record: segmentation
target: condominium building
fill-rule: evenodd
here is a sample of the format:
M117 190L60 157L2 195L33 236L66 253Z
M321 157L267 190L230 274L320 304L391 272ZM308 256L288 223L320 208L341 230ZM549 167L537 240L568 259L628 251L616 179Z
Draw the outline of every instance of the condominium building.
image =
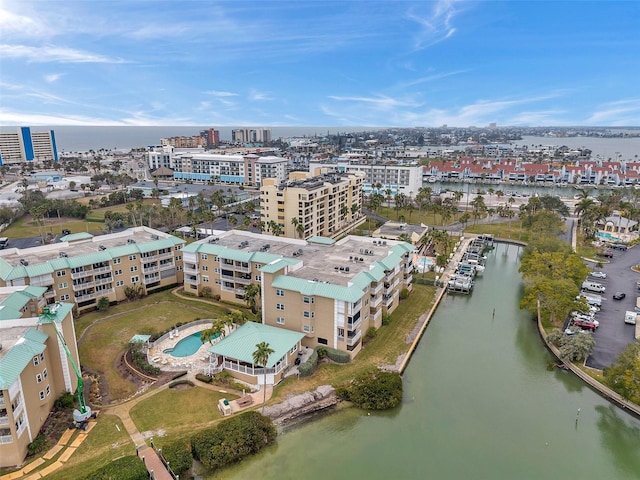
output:
M362 349L362 335L371 327L381 327L383 314L392 312L398 306L400 290L411 289L413 266L413 246L403 242L354 236L347 236L338 241L323 237L315 237L308 240L281 238L248 232L231 230L184 247L184 289L198 294L219 295L221 300L243 304L248 285L258 285L260 293L255 299L262 311L262 323L305 334L302 344L309 347L323 345L349 352L353 357Z
M261 219L267 228L267 233L280 234L292 238L308 238L319 236L334 238L347 232L364 222L366 218L362 213L362 186L365 176L360 173L329 173L311 177L307 172L292 172L288 182L279 182L275 179L264 179L260 192ZM281 232L274 232L271 221L280 226Z
M242 143L240 144L251 143L257 143L270 142L272 137L271 136L271 129L265 128L249 129L251 128L244 128L240 129L232 129L232 141L236 143Z
M162 167L171 169L175 180L193 181L206 183L211 182L251 186L259 186L265 178L275 178L282 182L286 177L288 160L282 157L268 156L259 156L255 154L239 155L231 155L206 152L202 149L176 149L167 145L163 147L150 149L146 154L147 164L152 171Z
M52 130L44 132L32 132L29 127L18 127L15 133L0 133L0 165L17 164L27 162L50 160L58 162L58 155L54 131Z
M39 319L38 310L47 303L43 296L46 287L24 286L0 287L0 336L1 340L0 359L0 467L14 467L22 464L27 454L27 446L34 441L53 407L54 402L63 392L75 392L77 385L77 377L65 351L61 338L67 346L74 363L79 367L79 358L77 349L71 303L59 304L52 315L44 322Z
M138 294L144 295L171 285L182 283L182 247L186 242L180 238L146 227L136 227L118 233L96 236L86 233L71 234L61 238L62 242L27 249L9 248L0 251L0 286L22 286L26 285L46 287L43 295L47 303L62 302L74 302L80 312L96 308L100 298L105 297L111 302L124 301L133 288Z
M362 172L365 176L362 186L364 196L374 193L386 194L389 190L392 196L401 193L408 196L416 194L423 184L423 177L422 166L415 164L384 163L380 164L370 160L341 159L336 162L324 162L311 160L309 164L309 172L314 173L321 171L352 172Z

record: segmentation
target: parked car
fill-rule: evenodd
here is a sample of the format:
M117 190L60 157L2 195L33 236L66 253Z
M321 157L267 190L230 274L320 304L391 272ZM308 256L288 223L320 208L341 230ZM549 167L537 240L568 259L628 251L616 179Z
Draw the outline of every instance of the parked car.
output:
M613 244L609 247L611 248L623 251L626 251L628 247L624 244Z
M613 299L616 300L621 300L625 298L626 296L627 295L623 292L616 292L615 294L614 292Z
M597 256L603 257L606 258L613 258L613 252L609 250L604 250L606 251L597 252L596 255Z
M595 331L597 327L596 323L585 320L579 319L574 319L572 325L573 325L585 330Z
M607 278L607 274L605 272L599 271L593 271L589 273L589 276L602 279Z

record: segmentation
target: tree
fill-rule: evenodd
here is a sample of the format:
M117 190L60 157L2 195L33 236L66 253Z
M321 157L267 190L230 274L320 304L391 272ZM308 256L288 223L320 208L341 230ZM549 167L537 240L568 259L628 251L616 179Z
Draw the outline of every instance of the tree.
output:
M267 387L266 382L267 367L270 355L276 352L272 349L268 343L263 341L256 345L256 350L252 353L253 360L255 365L262 366L264 375L263 390L263 399L262 412L264 415L264 406L266 402L266 391Z
M106 310L109 308L110 304L108 297L104 296L100 297L98 301L96 306L97 310L102 311Z
M257 284L252 283L245 287L244 299L247 305L253 313L256 313L256 309L257 303L256 298L261 292L261 287Z
M635 342L627 346L621 353L614 364L603 371L605 384L621 395L624 399L640 405L640 342Z

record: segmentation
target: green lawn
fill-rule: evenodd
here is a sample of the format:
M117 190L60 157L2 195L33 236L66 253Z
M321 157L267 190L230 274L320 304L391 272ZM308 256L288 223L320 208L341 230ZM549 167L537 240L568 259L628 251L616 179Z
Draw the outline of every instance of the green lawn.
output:
M76 331L78 339L83 338L79 345L79 352L82 365L102 373L106 380L109 388L110 400L123 399L133 394L137 386L126 379L122 378L114 367L119 354L126 349L128 340L135 334L151 334L163 331L179 322L184 323L198 319L215 318L226 314L226 308L186 299L179 298L166 291L154 294L135 302L125 302L109 308L107 312L94 312L83 315L76 321Z
M172 441L177 437L184 435L222 418L217 407L218 402L222 397L232 401L238 397L231 394L225 394L201 387L197 386L177 389L166 389L139 403L130 410L130 415L140 432L150 431L161 429L167 431L167 441ZM153 443L158 443L155 438Z
M47 476L47 480L65 480L73 478L84 478L93 471L124 455L135 454L135 447L133 443L119 418L112 415L98 415L97 424L89 433L87 437L61 469Z
M404 218L404 222L412 224L418 224L422 223L426 225L435 226L442 226L443 222L441 214L435 214L424 210L420 211L416 209L412 210L402 209L397 210L393 207L388 207L383 204L375 213L391 220L392 221L398 221ZM457 212L454 216L448 219L447 223L455 222L461 214Z
M528 242L529 238L529 232L522 228L522 223L518 220L512 220L510 224L507 222L503 222L488 224L478 224L474 225L473 222L468 223L464 229L464 233L483 234L490 234L499 238L516 240L524 242Z

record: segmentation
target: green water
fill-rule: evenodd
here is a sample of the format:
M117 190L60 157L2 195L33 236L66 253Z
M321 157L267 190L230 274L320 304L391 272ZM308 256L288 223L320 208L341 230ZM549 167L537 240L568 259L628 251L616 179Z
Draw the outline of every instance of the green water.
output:
M632 479L640 479L640 421L611 405L567 372L546 370L551 359L536 333L534 323L517 306L522 286L518 271L517 247L500 245L489 254L487 269L471 296L448 296L444 298L404 376L405 395L402 406L390 412L370 414L353 409L326 416L283 433L275 446L237 466L206 478L302 480L357 479Z

